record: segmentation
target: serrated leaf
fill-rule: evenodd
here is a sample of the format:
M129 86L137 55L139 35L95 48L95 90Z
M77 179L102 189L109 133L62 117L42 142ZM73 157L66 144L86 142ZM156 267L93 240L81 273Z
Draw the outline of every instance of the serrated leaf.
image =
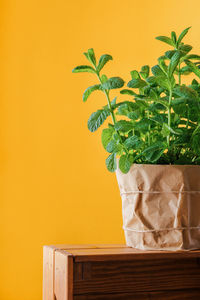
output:
M167 78L166 80L166 77L160 76L159 76L155 77L155 78L158 85L165 89L170 90L171 87L169 82Z
M106 82L102 84L101 88L104 90L108 90L115 89L123 87L124 83L124 80L119 77L111 77L113 78L109 78Z
M126 174L130 169L131 165L131 161L130 163L129 158L127 154L126 155L122 155L119 160L119 167L122 172Z
M180 74L185 75L190 75L188 74L192 73L192 69L188 66L185 66L180 69Z
M166 57L164 56L162 56L158 58L158 63L160 67L165 74L167 74L167 68L168 68L165 62Z
M176 34L173 30L171 33L171 38L174 44L176 44L177 40Z
M188 60L185 60L185 63L189 66L193 73L195 73L200 79L200 69L192 62Z
M156 81L156 77L152 76L151 76L147 78L146 81L146 83L147 81L149 85L154 86L157 82Z
M152 67L151 70L154 76L161 76L166 77L166 76L162 69L161 69L159 65L156 65Z
M186 59L192 59L196 60L196 59L200 60L200 56L195 54L188 54L190 55L186 55L185 58Z
M123 103L125 104L121 104L118 108L118 113L119 115L123 115L127 116L128 112L130 112L130 111L129 107L127 103Z
M181 33L178 38L177 42L178 46L182 40L187 33L191 27L187 27L189 28L184 29Z
M142 77L144 79L148 78L149 74L149 71L150 69L148 65L143 65L145 66L142 66L140 73L140 74Z
M130 150L131 149L136 149L140 147L142 143L137 136L132 136L127 139L126 140L124 143L125 147Z
M111 141L114 131L115 133L114 128L107 128L102 130L101 138L102 144L105 150L106 150L108 143Z
M129 121L123 120L121 120L117 122L116 121L115 128L117 131L127 132L133 129L133 123Z
M110 114L110 111L107 109L100 109L93 113L92 114L90 117L88 121L88 129L92 132L96 131L103 123Z
M180 135L181 133L177 130L175 130L168 125L169 124L164 123L163 126L161 133L164 135L162 136L166 136L164 137L168 136L168 135L170 132L176 135Z
M146 148L143 152L143 153L145 156L147 161L154 163L155 162L159 159L165 150L167 146L165 146L167 145L161 142L158 142L153 145Z
M133 111L128 113L127 116L129 119L133 120L137 120L139 118L140 114L139 110L135 111Z
M114 153L118 152L117 145L117 144L116 140L114 140L112 139L108 144L106 148L106 150L110 153Z
M84 54L89 61L95 66L96 66L96 59L95 54L93 48L89 48L87 52L84 52Z
M149 94L150 98L154 99L158 99L158 96L154 89L151 88L150 93Z
M132 96L138 96L136 95L138 94L133 91L128 89L124 89L119 92L122 94L124 94Z
M112 153L111 156L110 154L106 160L106 164L108 171L112 172L116 172L115 171L117 167L116 158L116 154Z
M84 65L80 65L82 66L78 66L73 69L72 72L75 73L85 72L94 73L96 74L96 71L90 66Z
M172 40L168 37L164 36L159 36L157 37L156 38L156 39L163 42L168 44L172 46L176 46L175 45Z
M142 88L148 85L147 84L144 80L143 80L139 78L137 79L132 79L132 80L128 82L127 86L130 88Z
M104 66L108 61L113 59L111 55L105 54L100 57L99 62L97 67L97 71L100 72Z
M193 47L190 45L184 44L179 46L179 50L183 51L185 54L191 51Z
M176 50L170 50L165 52L165 56L169 59L171 59L174 54L175 54Z
M197 99L198 97L198 93L193 89L189 87L185 86L179 86L174 89L174 93L180 97L183 97L187 99L192 99L190 98Z
M173 74L173 73L178 65L181 57L182 57L182 53L180 51L176 51L172 57L169 64L168 69L168 74L170 78Z
M109 79L107 77L104 73L101 77L101 82L104 83Z
M134 70L130 72L132 80L133 79L140 79L140 76L138 71L136 70Z
M100 89L100 85L98 84L99 85L94 85L90 87L88 87L85 91L83 95L83 100L84 102L87 101L88 98L92 92Z

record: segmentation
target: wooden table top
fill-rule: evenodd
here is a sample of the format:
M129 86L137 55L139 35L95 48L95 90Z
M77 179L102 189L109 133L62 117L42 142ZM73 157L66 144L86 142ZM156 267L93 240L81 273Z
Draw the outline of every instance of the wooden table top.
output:
M188 258L200 258L200 250L186 251L147 251L135 249L121 244L106 244L104 245L92 244L90 245L60 245L46 246L54 249L54 251L59 251L65 255L69 255L74 257L75 262L91 261L122 260L137 260L160 259L181 258L179 259Z

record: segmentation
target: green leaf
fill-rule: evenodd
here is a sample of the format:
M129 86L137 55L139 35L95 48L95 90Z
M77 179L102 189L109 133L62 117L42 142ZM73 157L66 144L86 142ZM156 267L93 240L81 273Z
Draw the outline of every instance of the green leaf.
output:
M129 119L133 120L137 120L139 118L140 114L139 110L135 111L133 111L128 113L127 116Z
M96 66L96 61L95 54L93 48L89 48L91 49L88 49L88 52L84 52L84 54L89 61L95 66Z
M166 80L166 77L161 76L157 76L156 78L155 76L157 84L161 87L165 89L170 90L171 87L169 82L167 78Z
M111 140L114 132L115 132L114 128L105 128L107 129L103 129L102 132L101 138L102 144L105 150L106 150L108 144Z
M164 123L163 126L161 133L164 135L162 136L166 136L165 137L169 135L170 132L176 135L181 135L181 133L177 130L175 130L168 125L169 124Z
M167 147L166 143L158 142L153 145L148 147L142 152L145 156L147 161L154 163L155 162L159 159Z
M168 68L165 62L166 57L164 56L162 56L158 58L158 63L160 67L165 74L167 74L167 68Z
M130 163L129 158L127 154L126 155L122 155L119 160L119 167L122 172L126 174L130 169L131 165L131 161Z
M116 172L115 171L117 167L116 158L116 154L112 153L111 156L110 154L106 160L106 164L108 171L112 172Z
M151 89L150 92L150 94L149 94L151 98L157 100L155 99L159 99L157 94L155 90L153 89Z
M183 44L185 45L180 45L179 48L179 50L183 51L185 54L191 51L193 47L189 45Z
M115 97L111 102L111 106L114 110L116 107L116 103L117 97Z
M103 74L101 77L101 82L104 83L108 80L107 76Z
M131 149L138 149L141 145L142 143L137 136L132 136L127 139L126 140L124 143L125 147L130 150Z
M189 66L193 73L195 73L200 79L200 69L192 62L188 60L185 60L185 63Z
M192 80L192 85L199 86L199 84L197 80L195 79Z
M198 98L198 93L193 89L186 86L180 86L176 87L173 91L175 94L181 97L183 97L187 99L194 99Z
M92 73L96 73L96 71L90 66L84 65L79 66L75 67L72 71L74 73L87 72Z
M174 42L168 37L164 36L160 36L156 37L156 39L163 42L168 44L172 46L175 46Z
M185 58L186 59L192 59L197 60L195 59L200 60L200 56L195 54L188 54L190 55L186 55Z
M177 41L178 46L179 45L184 37L187 33L191 27L187 27L189 28L184 29L179 36L179 37Z
M183 75L189 75L192 71L192 70L189 66L185 66L180 69L180 73Z
M140 75L143 76L141 77L145 79L148 78L149 74L149 71L150 69L148 65L144 65L146 66L142 66L140 73Z
M117 131L127 132L133 129L133 125L134 126L132 122L124 120L121 120L117 122L116 121L115 128Z
M192 140L192 147L198 156L200 156L200 134L197 134L193 136L191 142Z
M168 69L168 74L170 78L173 74L173 73L178 65L181 57L182 57L182 53L180 51L176 51L172 57L169 64Z
M99 62L97 67L97 71L100 72L104 66L108 61L113 59L111 55L105 54L100 57Z
M92 114L90 117L88 121L88 129L92 132L96 131L103 123L110 114L110 111L107 109L100 109L93 113Z
M181 115L181 116L185 114L187 110L186 101L186 99L184 98L180 98L172 100L171 104L173 109L176 114Z
M122 145L117 144L117 141L112 139L108 144L106 148L106 150L110 153L117 153L120 149L120 147L118 147Z
M138 71L136 70L134 70L130 72L132 80L133 79L140 79L140 76Z
M98 90L100 89L100 85L98 84L99 85L94 85L90 87L88 87L85 91L83 95L83 100L84 102L87 101L88 98L93 91Z
M165 56L169 59L171 59L174 54L175 54L176 50L170 50L165 52Z
M152 67L151 70L154 76L162 76L166 77L165 73L163 71L160 67L159 65L156 65Z
M157 81L156 82L156 77L152 76L151 76L147 78L146 81L146 83L147 81L150 86L154 86L155 85Z
M111 77L113 78L109 78L106 82L102 84L101 88L104 90L108 90L115 89L123 87L124 83L124 80L119 77Z
M173 30L171 33L171 38L174 44L176 45L177 39L176 34Z
M130 111L130 106L126 103L122 104L118 107L118 113L119 115L123 115L127 116L127 115Z
M137 79L132 79L132 80L128 82L127 86L130 88L142 88L148 85L147 84L144 80L143 80L139 78Z
M133 91L128 89L124 89L119 92L122 94L124 94L132 96L138 96L136 95L138 94Z

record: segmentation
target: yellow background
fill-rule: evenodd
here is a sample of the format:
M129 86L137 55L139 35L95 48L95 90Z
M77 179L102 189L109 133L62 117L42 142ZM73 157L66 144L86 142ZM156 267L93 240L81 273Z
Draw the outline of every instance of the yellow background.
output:
M90 85L97 83L93 74L72 74L71 70L75 65L87 63L82 52L93 46L98 56L105 53L112 54L115 59L104 68L109 76L120 76L127 81L131 70L145 64L155 65L156 58L169 48L154 39L155 36L168 34L172 30L180 31L189 26L193 26L186 40L193 44L195 52L200 52L199 20L200 0L137 1L133 0L104 0L100 1L90 0L78 1L56 0L0 0L0 35L1 49L0 58L1 62L0 75L1 79L0 98L0 129L1 153L0 174L1 178L0 195L1 214L0 221L1 238L0 255L1 260L0 300L42 300L42 248L43 244L68 243L124 243L121 214L121 202L115 175L107 172L104 161L107 155L100 143L100 132L93 134L87 130L87 120L92 111L106 104L104 96L97 92L91 96L86 104L82 102L82 92Z

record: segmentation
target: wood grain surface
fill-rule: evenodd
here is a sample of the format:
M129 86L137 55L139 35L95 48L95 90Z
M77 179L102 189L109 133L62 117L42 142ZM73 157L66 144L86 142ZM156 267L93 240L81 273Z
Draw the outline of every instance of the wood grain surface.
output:
M180 251L176 252L166 251L142 251L121 245L61 245L57 246L46 247L44 253L44 296L43 300L52 300L52 294L55 300L96 300L105 299L141 300L145 299L166 300L200 300L200 251Z

